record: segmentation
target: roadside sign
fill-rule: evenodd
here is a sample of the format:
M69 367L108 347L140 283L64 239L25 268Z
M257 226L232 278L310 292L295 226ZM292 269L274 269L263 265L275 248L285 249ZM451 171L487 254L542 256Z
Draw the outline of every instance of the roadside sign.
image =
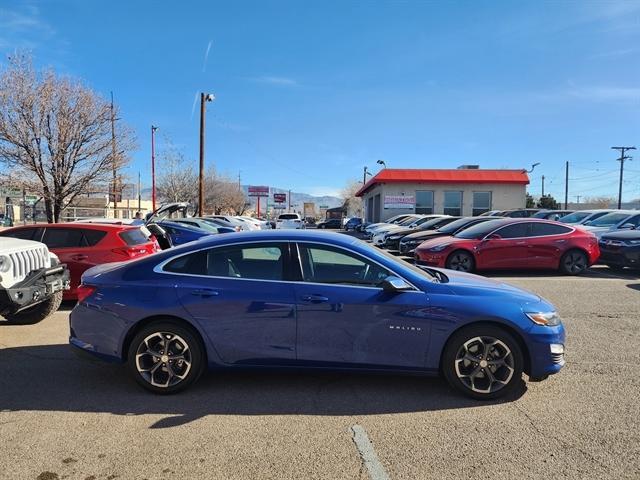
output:
M268 196L269 194L269 187L267 186L248 186L248 196L261 197Z
M282 203L286 202L286 197L287 195L283 193L275 193L273 194L274 200L274 202L278 203Z

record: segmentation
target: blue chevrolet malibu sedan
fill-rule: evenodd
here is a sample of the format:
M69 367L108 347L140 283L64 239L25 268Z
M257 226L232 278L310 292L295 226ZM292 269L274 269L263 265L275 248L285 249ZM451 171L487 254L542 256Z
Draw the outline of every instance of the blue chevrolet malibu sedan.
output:
M173 393L192 385L207 368L313 368L386 371L443 375L455 389L476 399L492 399L509 393L519 385L524 371L535 382L559 371L564 364L565 331L553 305L534 294L490 279L454 271L415 267L349 236L336 233L287 230L275 230L212 236L124 264L105 264L87 271L83 276L78 303L70 315L70 345L106 360L124 363L138 384L155 393Z

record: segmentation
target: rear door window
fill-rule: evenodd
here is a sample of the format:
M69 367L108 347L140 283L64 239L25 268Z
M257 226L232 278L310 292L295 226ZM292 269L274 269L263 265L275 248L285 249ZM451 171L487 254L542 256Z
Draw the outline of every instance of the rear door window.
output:
M82 229L58 228L46 227L42 242L46 244L48 248L52 249L57 248L76 248L84 246L83 241L84 234Z
M8 237L26 240L33 240L40 241L41 232L41 228L25 228L11 231L7 231L2 234L2 236L6 236Z

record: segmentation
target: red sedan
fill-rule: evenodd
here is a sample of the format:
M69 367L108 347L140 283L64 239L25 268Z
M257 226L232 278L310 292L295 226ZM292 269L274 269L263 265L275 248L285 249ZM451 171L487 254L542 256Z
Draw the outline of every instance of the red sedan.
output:
M600 254L597 239L593 234L575 227L551 221L532 219L498 219L478 224L460 232L452 237L442 237L424 242L415 250L416 264L434 266L469 272L480 270L503 269L557 269L566 274L576 275L581 273L597 261Z
M157 242L144 227L112 224L82 223L62 223L60 224L39 224L14 227L0 232L0 236L4 236L39 241L47 245L50 251L56 254L62 263L66 264L70 271L71 289L64 292L64 300L73 300L77 298L76 289L80 283L81 275L90 268L97 265L112 262L120 262L151 254L159 250Z

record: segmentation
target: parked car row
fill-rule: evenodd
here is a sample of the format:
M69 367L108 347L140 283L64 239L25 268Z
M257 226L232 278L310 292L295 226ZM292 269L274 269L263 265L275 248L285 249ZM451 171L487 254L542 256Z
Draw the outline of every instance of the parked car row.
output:
M400 255L413 257L417 265L432 266L467 272L498 269L555 269L567 274L580 274L598 260L600 252L596 236L582 228L553 221L531 217L526 218L491 216L463 217L404 215L392 218L389 223L370 225L364 229L374 245Z

